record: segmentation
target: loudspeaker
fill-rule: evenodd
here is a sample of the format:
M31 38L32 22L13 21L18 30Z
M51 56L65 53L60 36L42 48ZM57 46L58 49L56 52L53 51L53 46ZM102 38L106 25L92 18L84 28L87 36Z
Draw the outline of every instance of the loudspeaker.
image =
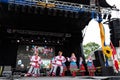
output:
M102 50L98 50L94 52L95 56L95 60L93 62L95 66L95 67L104 66L105 65L104 56Z
M110 29L110 33L111 35L110 34L111 40L112 42L115 47L118 47L119 46L120 34L120 19L118 19L111 21L109 24Z
M113 67L102 67L102 76L114 76L114 72Z
M3 77L10 78L12 75L12 71L11 66L4 66L3 72L2 75Z
M97 67L101 67L99 72L96 72L97 76L100 76L98 75L103 76L113 76L114 74L114 72L113 67L106 67L105 65L105 61L104 56L102 50L98 50L94 52L95 56L95 60L93 62L96 68Z

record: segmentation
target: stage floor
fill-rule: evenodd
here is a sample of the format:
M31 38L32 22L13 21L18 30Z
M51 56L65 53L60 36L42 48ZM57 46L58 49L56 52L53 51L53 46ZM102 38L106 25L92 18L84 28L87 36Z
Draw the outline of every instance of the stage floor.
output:
M120 80L120 77L117 77L117 78L116 77L114 78L114 77L111 77L111 76L106 76L106 77L103 77L103 76L76 76L76 77L72 77L72 76L65 76L65 77L36 77L36 78L35 77L19 77L19 78L12 78L11 79L9 78L9 79L6 78L4 77L0 77L0 80ZM115 78L116 78L116 79Z

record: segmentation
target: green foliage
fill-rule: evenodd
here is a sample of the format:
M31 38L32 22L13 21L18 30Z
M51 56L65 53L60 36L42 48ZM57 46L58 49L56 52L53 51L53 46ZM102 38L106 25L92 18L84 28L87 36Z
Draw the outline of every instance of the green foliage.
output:
M83 45L83 51L86 59L88 56L89 54L90 56L90 53L94 51L100 47L100 45L94 42L90 42L85 45Z

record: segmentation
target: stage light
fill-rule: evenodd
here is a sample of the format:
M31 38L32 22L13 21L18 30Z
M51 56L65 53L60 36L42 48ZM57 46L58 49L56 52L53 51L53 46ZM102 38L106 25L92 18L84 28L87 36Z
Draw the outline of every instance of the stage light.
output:
M21 40L17 40L18 44L20 41Z
M46 43L47 43L47 40L43 41Z
M31 40L31 42L34 42L34 40Z
M26 51L29 51L29 46L26 46Z
M108 18L109 22L112 16L110 15L112 14L108 14Z
M107 15L108 14L103 14L103 19L106 19Z
M60 42L58 39L57 43L59 44Z
M102 14L100 13L98 13L96 19L96 21L101 22L102 20Z

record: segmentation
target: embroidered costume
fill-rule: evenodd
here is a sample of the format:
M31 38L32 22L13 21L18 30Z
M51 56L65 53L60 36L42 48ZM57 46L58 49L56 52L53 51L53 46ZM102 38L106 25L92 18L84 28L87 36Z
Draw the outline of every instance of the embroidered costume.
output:
M66 61L65 57L63 55L62 57L62 53L63 52L59 51L59 55L55 57L56 65L55 63L54 69L52 75L55 76L57 68L60 67L60 76L62 76L63 72L63 63L67 62Z
M85 72L86 72L85 68L83 64L83 60L81 56L80 58L79 65L79 69L82 76L85 76Z

